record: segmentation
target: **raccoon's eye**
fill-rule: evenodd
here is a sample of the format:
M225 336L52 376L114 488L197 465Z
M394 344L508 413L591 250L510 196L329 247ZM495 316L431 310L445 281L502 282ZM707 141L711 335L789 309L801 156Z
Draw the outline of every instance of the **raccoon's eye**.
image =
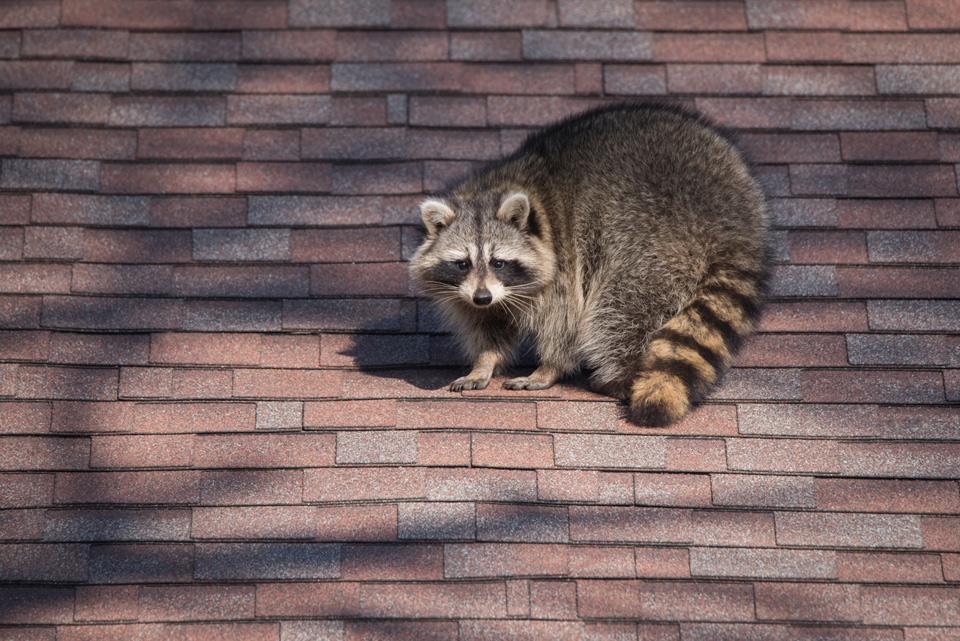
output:
M505 262L502 260L495 260L491 262L491 266L495 269L501 269L505 266Z
M467 270L469 267L469 262L464 260L460 260L455 262L456 267L461 270Z

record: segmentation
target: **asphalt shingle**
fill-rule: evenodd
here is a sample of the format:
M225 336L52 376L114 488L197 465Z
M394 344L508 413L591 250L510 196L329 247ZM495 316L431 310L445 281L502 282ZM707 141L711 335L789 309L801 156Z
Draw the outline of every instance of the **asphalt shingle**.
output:
M0 637L13 639L472 640L952 639L960 636L960 237L960 14L948 0L813 1L513 0L10 0L0 13ZM771 298L759 330L706 403L675 427L651 430L626 423L622 406L573 379L543 391L509 392L497 377L487 390L451 395L445 384L463 372L464 357L434 310L411 291L405 267L421 239L417 206L424 196L482 162L513 151L532 129L594 105L634 98L665 100L704 111L738 138L768 194L775 246Z

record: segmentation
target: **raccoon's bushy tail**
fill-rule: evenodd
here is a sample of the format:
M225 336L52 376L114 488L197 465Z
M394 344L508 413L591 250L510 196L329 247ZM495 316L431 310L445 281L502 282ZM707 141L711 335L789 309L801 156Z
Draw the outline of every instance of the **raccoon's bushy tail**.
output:
M733 269L717 270L702 282L681 310L653 334L642 357L639 373L632 383L629 399L631 418L639 424L651 426L664 426L678 421L709 392L727 367L743 339L753 331L763 298L764 275Z

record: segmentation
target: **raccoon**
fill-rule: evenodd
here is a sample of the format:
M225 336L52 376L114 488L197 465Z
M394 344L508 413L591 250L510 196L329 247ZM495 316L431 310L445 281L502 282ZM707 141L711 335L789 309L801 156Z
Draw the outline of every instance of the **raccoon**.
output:
M559 122L528 137L515 153L486 165L421 204L426 236L410 263L412 278L450 320L473 362L472 371L451 383L450 391L487 388L493 374L508 365L520 337L532 338L540 363L531 375L507 380L503 387L516 390L548 388L564 375L585 366L593 390L628 402L631 420L641 425L664 426L680 420L718 381L742 340L753 331L762 304L768 261L768 222L763 194L734 144L700 115L663 105L621 104L594 109Z

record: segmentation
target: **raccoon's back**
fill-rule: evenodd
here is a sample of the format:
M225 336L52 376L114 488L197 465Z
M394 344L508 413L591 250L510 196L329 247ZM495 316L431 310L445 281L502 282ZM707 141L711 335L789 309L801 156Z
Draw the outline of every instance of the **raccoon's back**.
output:
M646 229L651 223L666 222L678 225L719 221L723 224L750 227L762 222L762 196L738 151L731 141L700 117L669 108L638 105L618 105L591 111L559 123L531 136L517 152L517 156L535 155L545 166L543 188L553 193L569 215L590 215L592 224L615 226L622 231Z
M731 252L764 257L767 227L763 195L733 143L698 116L668 108L633 105L618 105L594 110L559 123L531 136L514 156L522 163L533 157L543 169L536 186L556 205L550 219L557 232L557 253L580 265L580 283L589 284L594 278L627 280L616 292L633 310L657 316L678 305L726 254Z

